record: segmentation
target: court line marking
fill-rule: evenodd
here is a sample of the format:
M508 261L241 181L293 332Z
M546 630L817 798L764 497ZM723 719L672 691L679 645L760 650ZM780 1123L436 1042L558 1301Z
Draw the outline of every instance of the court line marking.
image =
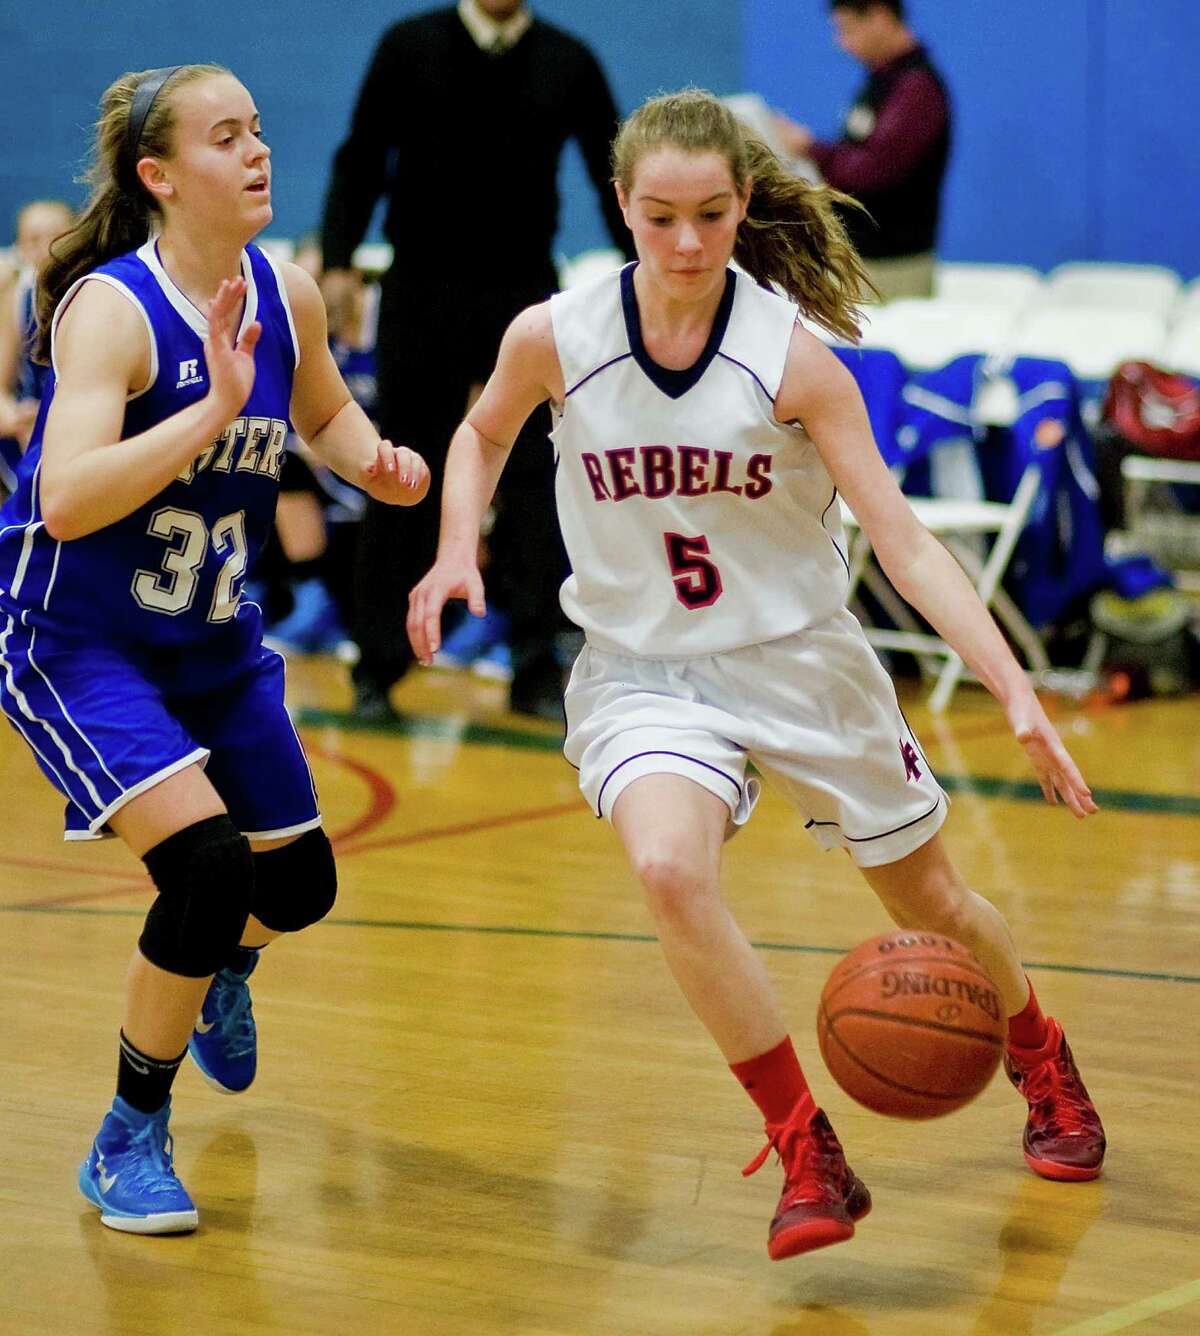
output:
M507 727L473 723L458 719L411 715L383 725L365 725L350 715L328 710L302 709L296 713L297 723L306 726L333 726L350 731L369 731L400 737L423 737L450 742L560 753L562 745L562 732L536 732ZM1187 794L1158 793L1112 788L1095 788L1091 792L1102 810L1200 817L1200 797ZM947 792L1044 804L1045 800L1037 782L985 776L939 774L938 781Z
M578 929L549 929L515 925L461 924L414 920L345 918L331 916L321 921L324 926L399 931L476 935L575 941L617 942L657 945L657 940L652 934ZM1070 974L1127 979L1142 982L1163 982L1177 984L1200 984L1200 975L1195 975L1037 961L1022 961L1023 968ZM142 911L135 909L95 908L83 906L23 904L0 907L0 913L56 914L101 917L140 917ZM851 947L763 941L752 941L751 945L758 950L783 953L840 956L847 954Z
M1150 1318L1200 1301L1200 1279L1182 1285L1056 1331L1052 1336L1104 1336L1137 1325Z
M331 843L337 846L343 845L379 826L394 810L397 800L396 790L386 775L357 758L346 755L337 747L328 747L310 740L305 744L306 750L347 769L366 784L369 795L369 803L366 812L346 828L330 835Z
M587 808L577 799L551 806L506 812L493 817L439 827L430 827L396 836L345 844L345 834L332 837L331 842L340 856L476 833L511 825L574 813L586 814ZM0 907L4 912L51 910L61 906L80 905L86 902L126 896L142 888L149 889L149 878L144 874L129 874L129 885L90 892L74 893L19 902L13 905ZM365 833L369 828L364 817L349 828L350 835ZM82 868L70 869L83 875L102 875L110 879L114 874L95 869ZM0 864L9 861L0 857Z

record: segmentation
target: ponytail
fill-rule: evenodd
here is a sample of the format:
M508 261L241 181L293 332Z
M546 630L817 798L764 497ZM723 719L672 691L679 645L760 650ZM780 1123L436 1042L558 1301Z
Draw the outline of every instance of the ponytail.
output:
M667 145L688 152L714 151L726 159L739 194L752 181L747 215L737 230L734 259L763 287L778 286L816 323L836 335L856 342L860 335L858 307L876 291L838 215L838 208L862 208L854 199L827 186L815 186L787 171L768 147L746 130L725 105L705 90L687 89L648 100L623 123L612 148L614 177L629 195L637 163L644 154Z
M38 272L35 294L36 331L32 349L34 360L44 364L50 361L50 333L54 312L76 279L117 256L136 249L146 241L161 213L156 201L143 186L137 174L137 161L146 156L169 158L174 124L170 95L161 91L169 78L172 90L199 78L228 72L216 65L186 65L169 71L155 70L127 73L110 85L102 97L91 162L82 180L92 188L89 199L75 224L51 243L49 256ZM137 108L143 124L132 145L130 116L140 85L156 79L160 86L145 107Z
M826 186L816 186L785 170L773 152L759 140L743 134L748 173L752 181L748 213L738 230L733 258L763 287L777 285L799 305L804 314L831 333L856 342L860 336L859 306L877 292L845 230L837 208L862 208L852 197Z

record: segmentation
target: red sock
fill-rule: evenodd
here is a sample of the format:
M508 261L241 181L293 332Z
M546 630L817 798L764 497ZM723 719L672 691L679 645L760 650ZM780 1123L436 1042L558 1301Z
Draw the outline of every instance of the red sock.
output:
M1026 977L1029 988L1028 1000L1023 1010L1008 1019L1008 1045L1026 1049L1040 1049L1046 1042L1048 1035L1048 1027L1046 1018L1042 1012L1031 982Z
M783 1041L768 1051L746 1061L730 1064L730 1069L761 1111L767 1123L776 1125L785 1123L798 1102L807 1100L812 1104L812 1097L789 1036Z

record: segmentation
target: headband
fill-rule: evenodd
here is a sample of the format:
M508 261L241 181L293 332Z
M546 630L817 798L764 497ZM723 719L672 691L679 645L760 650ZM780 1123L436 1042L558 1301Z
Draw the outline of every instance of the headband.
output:
M157 97L168 80L184 66L178 65L152 70L137 86L132 97L127 125L126 150L131 172L136 169L138 146L149 114Z

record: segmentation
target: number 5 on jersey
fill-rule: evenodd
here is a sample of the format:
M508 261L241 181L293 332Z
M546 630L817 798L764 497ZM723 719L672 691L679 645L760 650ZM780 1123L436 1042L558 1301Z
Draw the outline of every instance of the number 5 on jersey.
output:
M719 571L709 558L709 543L704 535L689 537L668 531L663 535L677 598L686 609L694 610L713 605L724 590Z

